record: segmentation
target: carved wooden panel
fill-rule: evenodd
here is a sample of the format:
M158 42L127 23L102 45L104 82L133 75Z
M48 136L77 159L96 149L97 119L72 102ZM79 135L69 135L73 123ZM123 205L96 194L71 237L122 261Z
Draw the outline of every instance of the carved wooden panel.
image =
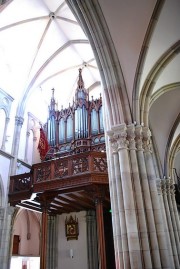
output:
M89 170L88 167L88 159L87 157L83 157L81 158L73 159L72 163L72 167L73 175L86 172Z

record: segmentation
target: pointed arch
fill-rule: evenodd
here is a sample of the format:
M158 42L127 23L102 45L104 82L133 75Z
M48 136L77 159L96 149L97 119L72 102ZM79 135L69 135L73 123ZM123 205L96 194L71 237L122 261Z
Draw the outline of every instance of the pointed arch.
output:
M155 28L157 22L157 18L158 18L163 7L165 0L158 0L156 3L150 22L146 33L140 54L140 55L137 66L136 71L134 82L134 86L132 96L132 107L133 121L135 121L139 124L141 123L140 118L140 102L139 98L140 92L140 82L143 68L144 68L145 61L147 54L151 38Z
M180 134L176 137L174 141L173 141L175 133L176 129L177 131L178 126L180 123L180 112L179 114L175 121L173 125L173 127L170 133L169 138L167 142L165 153L164 165L164 169L166 176L171 176L172 179L173 177L173 167L175 156L175 155L177 151L180 146Z
M166 66L173 60L180 51L180 40L179 40L174 44L164 53L151 70L146 79L141 92L140 99L140 109L141 107L140 116L140 122L143 122L145 126L148 126L149 122L148 121L149 110L150 106L150 102L152 95L152 94L154 87L155 83L156 85L157 80L163 71Z

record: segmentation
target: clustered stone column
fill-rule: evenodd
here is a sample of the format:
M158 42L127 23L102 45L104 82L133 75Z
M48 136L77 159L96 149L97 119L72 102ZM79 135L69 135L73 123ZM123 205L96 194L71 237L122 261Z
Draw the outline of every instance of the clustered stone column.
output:
M9 206L6 208L5 208L3 216L4 217L2 225L2 230L0 246L0 268L3 269L9 269L10 267L11 246L10 242L12 238L11 239L12 233L12 217L14 212L14 208Z
M155 169L153 163L151 148L150 132L148 128L140 126L121 124L113 127L108 133L109 139L111 145L108 149L109 163L110 190L112 210L114 241L116 264L117 269L134 268L138 269L143 268L157 268L170 268L169 257L169 251L167 245L167 238L163 221L163 216L157 190L156 183ZM113 153L111 157L109 153Z
M52 216L48 215L48 220L47 237L47 250L46 265L46 269L51 269L56 267L56 253L57 241L57 237L56 220L57 220L56 216Z
M96 216L95 211L91 210L87 211L86 219L87 223L87 242L88 260L88 269L98 269L98 250L97 233L96 220Z
M164 205L165 216L167 220L167 228L169 240L169 246L171 254L171 259L173 268L180 268L180 223L178 214L177 210L177 206L175 200L174 185L172 180L170 179L165 179L161 180L161 189L162 197Z
M11 168L11 174L16 174L16 169L17 159L19 147L20 140L21 134L20 136L21 132L21 129L24 121L25 120L21 117L16 116L15 119L15 126L13 139L12 148L12 154L14 157L14 158Z
M25 157L24 158L25 162L28 162L28 148L29 150L28 146L29 148L29 143L30 131L27 131L26 134L26 140L25 153Z

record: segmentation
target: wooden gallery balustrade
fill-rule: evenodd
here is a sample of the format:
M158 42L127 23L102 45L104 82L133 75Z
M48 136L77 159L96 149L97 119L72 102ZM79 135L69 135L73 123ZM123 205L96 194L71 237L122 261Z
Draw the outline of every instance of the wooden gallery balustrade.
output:
M104 201L104 206L108 208L110 207L108 177L106 156L106 152L97 152L90 151L82 153L62 157L33 165L30 173L21 174L10 177L9 200L10 204L14 206L17 205L38 211L42 211L44 201L48 202L48 213L58 214L95 208L94 200L98 197L102 197Z

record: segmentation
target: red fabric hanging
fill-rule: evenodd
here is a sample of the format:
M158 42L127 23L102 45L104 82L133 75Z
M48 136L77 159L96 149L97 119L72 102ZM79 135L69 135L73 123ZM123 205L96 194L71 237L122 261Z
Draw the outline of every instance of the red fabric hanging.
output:
M38 148L40 155L41 160L44 160L49 149L48 141L45 134L44 130L41 128L40 129L40 137L39 141Z

